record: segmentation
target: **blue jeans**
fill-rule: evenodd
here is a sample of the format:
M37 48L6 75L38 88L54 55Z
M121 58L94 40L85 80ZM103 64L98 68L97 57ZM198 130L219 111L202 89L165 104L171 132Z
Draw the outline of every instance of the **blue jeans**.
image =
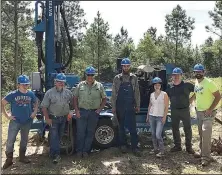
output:
M136 122L135 113L134 109L132 110L125 110L124 113L122 109L122 111L118 110L117 111L119 125L119 129L118 140L119 146L125 146L127 145L127 141L126 136L125 127L128 128L128 129L130 133L131 145L131 147L134 151L137 147L138 143L138 137L136 127Z
M149 120L151 128L152 136L152 140L154 148L154 150L160 150L161 153L164 153L164 142L162 136L163 125L162 120L163 117L151 116L149 116Z
M76 119L77 129L77 136L76 147L76 151L77 153L90 152L95 133L95 129L96 129L99 118L99 114L97 114L94 110L90 110L80 109L80 118L78 118Z
M52 125L49 129L50 135L50 156L52 157L56 155L60 155L60 141L62 137L62 136L64 133L65 126L67 119L66 117L57 117L52 119Z
M14 150L14 143L15 143L18 132L20 131L21 136L20 147L21 150L26 151L28 141L28 137L30 129L32 124L32 120L27 122L28 123L22 124L14 122L16 121L11 120L9 123L8 132L8 136L6 146L6 152L8 153L12 153Z

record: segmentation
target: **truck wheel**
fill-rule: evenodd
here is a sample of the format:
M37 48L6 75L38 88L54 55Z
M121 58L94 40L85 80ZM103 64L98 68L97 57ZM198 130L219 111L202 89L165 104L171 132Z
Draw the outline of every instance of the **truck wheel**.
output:
M100 119L98 123L97 127L95 131L94 146L97 148L108 148L112 146L113 146L116 141L117 134L117 130L113 125L111 119L107 118L108 119Z

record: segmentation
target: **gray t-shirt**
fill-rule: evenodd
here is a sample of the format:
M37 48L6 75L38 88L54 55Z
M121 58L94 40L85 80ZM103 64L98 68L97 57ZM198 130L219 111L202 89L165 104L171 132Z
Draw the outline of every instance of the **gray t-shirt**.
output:
M72 93L71 91L65 88L61 91L59 91L55 88L57 87L53 87L45 93L45 95L41 104L41 107L46 107L48 110L49 114L57 116L63 116L68 115L68 114L70 110L70 102L72 105L72 97L73 99Z

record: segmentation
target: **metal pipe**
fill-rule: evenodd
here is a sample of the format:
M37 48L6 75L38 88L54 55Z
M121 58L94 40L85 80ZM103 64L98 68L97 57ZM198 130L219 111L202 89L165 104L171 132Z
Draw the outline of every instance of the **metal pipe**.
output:
M60 41L61 37L61 34L60 31L61 33L60 28L61 17L60 14L60 5L58 5L57 8L57 41Z

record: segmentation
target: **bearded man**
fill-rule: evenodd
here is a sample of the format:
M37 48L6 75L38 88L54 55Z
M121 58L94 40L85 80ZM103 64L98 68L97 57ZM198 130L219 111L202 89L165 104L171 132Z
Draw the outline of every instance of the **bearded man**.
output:
M132 152L137 156L141 156L140 152L137 146L138 144L138 137L136 127L136 123L135 112L139 112L140 108L140 94L138 80L135 74L130 73L130 68L131 62L128 58L124 58L121 62L122 69L122 73L119 74L114 77L112 89L112 96L111 100L112 104L112 111L114 115L116 114L119 124L119 131L118 142L120 149L122 153L126 153L127 151L127 143L125 131L125 127L127 127L130 133L131 139L131 144Z

